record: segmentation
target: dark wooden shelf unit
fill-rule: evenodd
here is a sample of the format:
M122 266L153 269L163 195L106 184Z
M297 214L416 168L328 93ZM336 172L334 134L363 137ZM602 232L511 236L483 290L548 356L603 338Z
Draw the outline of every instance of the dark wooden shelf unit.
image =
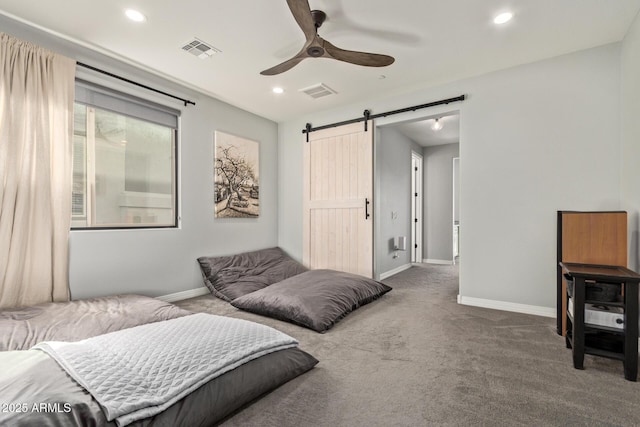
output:
M632 381L637 381L638 361L638 285L640 281L640 275L622 266L597 265L562 262L558 265L562 272L573 278L573 317L565 307L566 341L567 345L572 351L574 368L583 369L584 355L589 354L623 361L625 379ZM623 308L624 320L622 329L585 323L586 281L620 285L621 301L608 302L604 301L591 301L600 305L619 307Z

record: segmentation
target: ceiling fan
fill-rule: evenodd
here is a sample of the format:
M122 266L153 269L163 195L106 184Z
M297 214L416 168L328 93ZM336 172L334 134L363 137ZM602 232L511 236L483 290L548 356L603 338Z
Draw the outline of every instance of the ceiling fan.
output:
M337 47L320 37L316 30L321 27L326 18L326 14L319 10L311 10L309 5L308 0L287 0L287 3L295 19L305 35L306 41L303 47L299 53L290 59L280 64L261 72L262 75L274 75L282 73L292 68L306 58L325 58L334 59L362 66L379 67L388 66L396 60L391 56L364 52L345 50Z

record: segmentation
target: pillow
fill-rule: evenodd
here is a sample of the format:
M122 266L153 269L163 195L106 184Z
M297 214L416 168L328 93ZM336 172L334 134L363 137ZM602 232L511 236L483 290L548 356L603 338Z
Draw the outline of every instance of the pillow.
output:
M0 310L0 351L27 350L41 341L75 341L148 323L157 322L193 314L170 303L153 298L140 295L116 295L114 296L100 297L63 302L52 302L24 307L4 309Z
M306 271L305 267L291 258L281 248L275 247L267 249L227 256L213 257L202 257L198 259L205 284L212 294L224 300L229 301Z
M392 288L384 284L362 276L331 270L310 270L233 300L231 303L234 307L258 314L286 321L309 328L318 332L324 332L328 330L338 321L352 311L368 303L389 292Z

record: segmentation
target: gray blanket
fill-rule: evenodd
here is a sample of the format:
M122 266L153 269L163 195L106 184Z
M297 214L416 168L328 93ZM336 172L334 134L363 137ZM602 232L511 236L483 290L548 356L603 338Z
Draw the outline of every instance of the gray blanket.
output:
M296 340L272 328L244 320L200 313L175 319L140 326L99 336L76 342L43 342L34 347L48 353L80 384L99 402L109 420L115 420L120 425L126 425L134 421L157 414L208 381L245 363L266 354L298 345Z

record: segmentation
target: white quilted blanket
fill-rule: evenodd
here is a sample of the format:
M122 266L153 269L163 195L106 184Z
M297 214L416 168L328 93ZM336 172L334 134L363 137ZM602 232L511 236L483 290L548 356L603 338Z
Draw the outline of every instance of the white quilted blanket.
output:
M249 321L200 313L165 321L143 325L75 342L43 342L33 347L46 352L52 357L101 404L108 420L116 420L117 424L123 426L140 419L155 415L207 382L240 365L268 353L296 346L297 340L272 328Z

